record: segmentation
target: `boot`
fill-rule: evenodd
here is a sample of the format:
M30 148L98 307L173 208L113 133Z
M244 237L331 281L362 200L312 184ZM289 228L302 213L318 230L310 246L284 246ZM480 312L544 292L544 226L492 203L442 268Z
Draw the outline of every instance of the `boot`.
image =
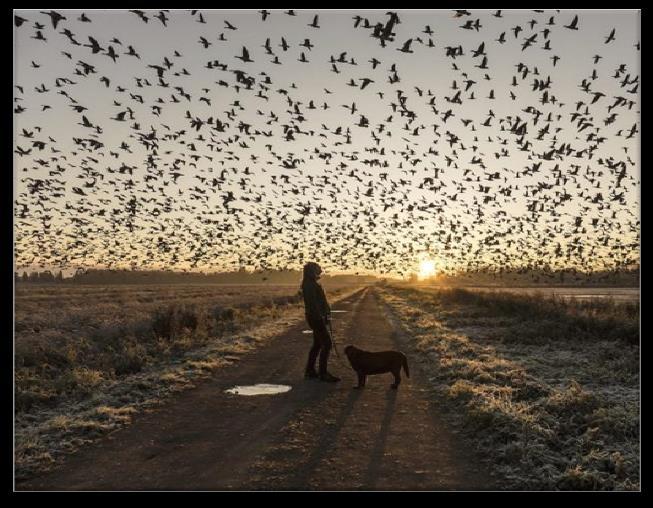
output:
M315 379L319 377L319 376L315 368L307 368L305 371L304 377L307 379Z
M329 382L339 382L340 380L341 379L327 372L325 372L319 375L319 379L322 381Z

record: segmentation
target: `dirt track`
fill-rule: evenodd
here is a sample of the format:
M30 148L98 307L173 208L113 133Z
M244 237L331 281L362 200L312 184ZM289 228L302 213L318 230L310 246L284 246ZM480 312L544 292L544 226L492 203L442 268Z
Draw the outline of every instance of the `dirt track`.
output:
M344 381L334 384L303 380L303 371L312 336L301 333L307 327L302 324L275 338L267 345L242 357L240 362L216 371L214 377L193 389L180 393L158 410L136 417L132 425L116 432L72 456L56 470L15 486L19 490L494 490L496 482L468 446L441 419L429 393L413 351L403 348L409 359L412 379L404 379L398 391L389 390L392 375L371 376L364 390L353 390L355 375L343 357L339 360L332 354L330 370ZM334 314L334 332L340 351L348 342L369 350L398 349L397 336L377 300L374 288L367 288L332 306L349 312ZM290 392L271 396L242 397L223 393L228 387L259 383L291 384Z

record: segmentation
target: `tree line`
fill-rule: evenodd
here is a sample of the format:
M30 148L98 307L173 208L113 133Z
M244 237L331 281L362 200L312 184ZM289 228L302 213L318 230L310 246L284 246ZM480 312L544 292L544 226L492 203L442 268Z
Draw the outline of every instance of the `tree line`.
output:
M243 269L233 272L202 273L194 272L181 272L158 270L122 270L100 269L84 269L80 268L70 277L63 277L62 272L54 274L49 270L15 273L16 282L41 283L93 284L172 284L179 283L183 284L202 283L225 284L300 284L302 277L302 272L297 270L284 270L250 271ZM374 276L351 275L342 275L322 276L322 283L329 284L371 283L379 280Z
M42 271L33 271L28 274L26 271L22 271L22 275L15 271L15 281L18 282L43 283L59 283L64 281L63 273L60 269L55 275L49 270Z
M448 285L503 285L507 286L532 285L540 285L599 286L603 285L608 286L638 287L640 279L640 268L636 267L619 267L612 270L591 271L587 272L572 268L555 270L534 268L483 270L478 270L448 274L437 274L421 281L416 273L411 274L408 283L428 283Z

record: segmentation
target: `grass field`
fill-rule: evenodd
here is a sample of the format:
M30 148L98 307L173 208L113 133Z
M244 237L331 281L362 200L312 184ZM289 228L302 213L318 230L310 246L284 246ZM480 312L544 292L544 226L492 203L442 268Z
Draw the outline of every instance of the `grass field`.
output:
M15 450L17 478L26 478L54 463L61 456L109 431L128 423L134 413L160 403L169 395L193 385L194 381L207 375L215 368L238 360L239 355L252 349L303 316L303 306L297 285L287 286L253 285L163 285L75 286L19 284L16 289L15 312ZM330 299L354 291L352 286L324 286Z
M639 294L640 292L638 287L594 287L544 286L459 286L459 288L477 292L504 293L509 293L521 295L552 296L560 298L581 299L585 300L592 299L604 299L613 300L618 302L625 301L635 302L639 301ZM444 288L439 286L424 284L422 289Z
M433 392L452 428L461 429L505 481L505 489L636 490L640 485L639 303L609 299L573 299L542 294L384 285L378 288L406 348L414 348L429 376ZM18 284L16 291L15 316L15 450L17 479L30 478L88 442L129 423L134 414L158 405L172 394L189 387L221 366L229 364L303 318L303 306L296 286L250 285L162 285L76 286ZM355 291L359 286L324 286L331 301Z
M463 429L506 480L506 488L555 490L637 490L640 484L639 325L639 302L616 302L612 300L578 300L523 294L477 292L460 289L444 289L384 287L382 295L408 343L418 349L429 373L433 389L453 423Z

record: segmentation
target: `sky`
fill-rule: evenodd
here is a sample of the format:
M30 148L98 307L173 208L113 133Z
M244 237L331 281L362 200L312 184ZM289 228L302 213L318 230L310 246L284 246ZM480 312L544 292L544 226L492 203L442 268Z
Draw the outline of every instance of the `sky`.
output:
M328 271L402 275L431 258L439 271L491 268L548 267L609 268L638 261L640 184L639 129L640 12L633 10L468 10L399 10L384 46L373 26L389 27L388 11L340 10L270 10L265 16L258 10L144 11L147 22L135 12L115 10L57 11L63 17L54 29L49 11L15 10L15 15L27 20L14 28L14 139L15 247L17 268L40 266L63 268L98 267L213 271L246 268L298 268L308 260L318 260ZM251 61L240 60L246 47Z

